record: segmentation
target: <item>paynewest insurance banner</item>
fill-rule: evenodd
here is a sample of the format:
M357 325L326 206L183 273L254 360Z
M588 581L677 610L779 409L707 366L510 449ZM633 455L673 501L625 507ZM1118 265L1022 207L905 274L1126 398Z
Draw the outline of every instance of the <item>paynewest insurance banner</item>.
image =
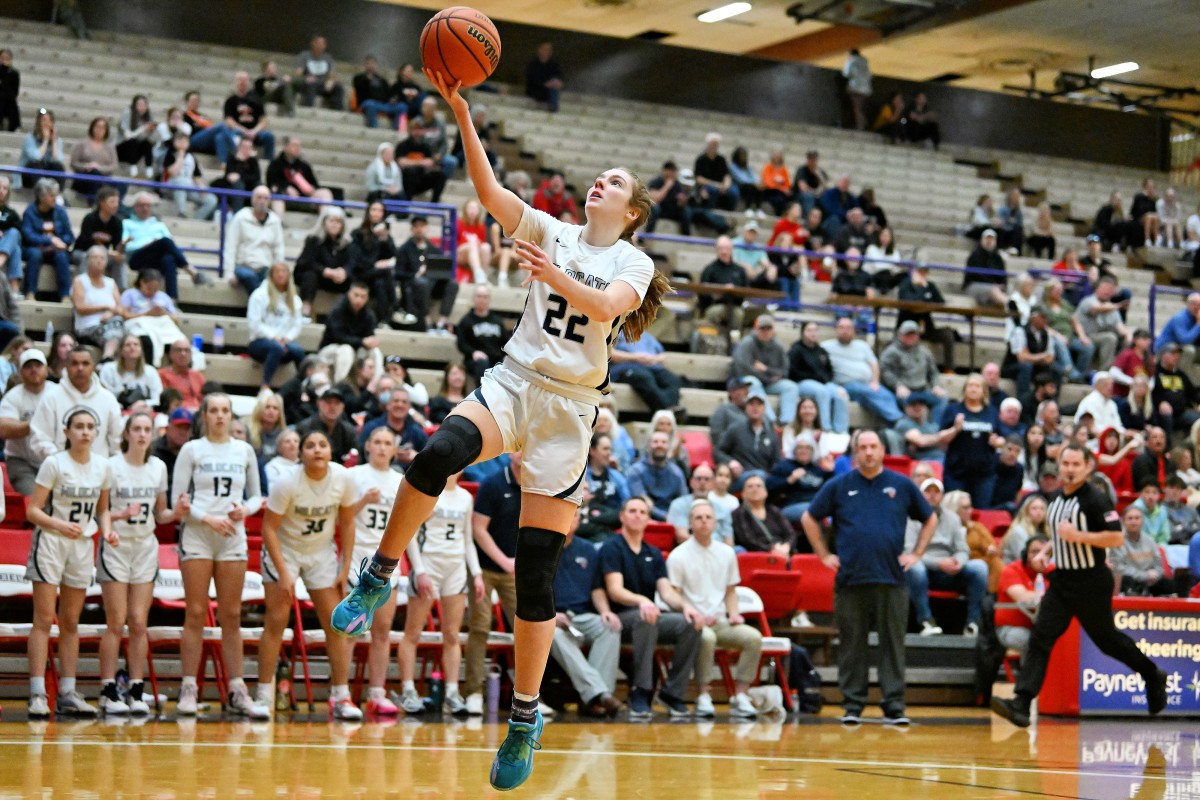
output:
M1114 610L1114 621L1118 629L1133 639L1139 648L1167 673L1169 702L1164 714L1200 714L1200 615L1182 612L1150 610L1122 610ZM1131 672L1122 664L1101 653L1084 631L1080 633L1080 713L1118 714L1123 713L1146 714L1145 684L1141 677Z

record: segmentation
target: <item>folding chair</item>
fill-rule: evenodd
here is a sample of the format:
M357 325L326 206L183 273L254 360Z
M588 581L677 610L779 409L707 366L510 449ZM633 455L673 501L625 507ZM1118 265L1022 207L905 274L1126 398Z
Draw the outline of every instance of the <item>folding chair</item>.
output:
M643 541L659 549L665 558L675 546L675 527L665 522L649 522L643 535Z
M785 705L791 710L790 687L788 683L787 672L776 659L790 657L793 644L790 639L772 636L768 619L762 599L754 590L747 586L740 585L736 587L739 612L749 623L756 622L763 636L759 667L756 678L761 679L762 662L767 661L775 666L776 678L783 693ZM732 672L733 661L738 657L738 650L718 648L715 653L716 663L721 672L728 696L733 697L736 687Z

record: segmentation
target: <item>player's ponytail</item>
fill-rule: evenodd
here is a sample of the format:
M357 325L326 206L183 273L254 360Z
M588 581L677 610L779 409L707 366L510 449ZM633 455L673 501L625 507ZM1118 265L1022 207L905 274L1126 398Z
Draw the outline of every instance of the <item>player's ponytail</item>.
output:
M622 330L628 342L637 342L653 322L662 303L664 296L671 291L671 286L668 278L662 272L655 270L640 306L628 314L623 325Z
M624 172L631 178L631 197L629 203L629 208L636 211L638 216L627 225L621 236L622 239L631 240L636 231L648 222L653 204L649 191L644 181L634 171L620 166L619 169Z

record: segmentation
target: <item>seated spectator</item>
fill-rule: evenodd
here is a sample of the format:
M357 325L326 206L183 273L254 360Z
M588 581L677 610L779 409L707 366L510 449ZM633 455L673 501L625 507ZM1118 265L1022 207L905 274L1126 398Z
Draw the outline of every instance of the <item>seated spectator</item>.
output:
M1053 338L1053 344L1059 369L1073 382L1083 382L1090 371L1090 367L1095 351L1095 345L1088 337L1075 312L1075 306L1064 298L1064 286L1056 277L1046 281L1041 305L1045 311L1047 323Z
M527 63L525 77L525 95L539 104L544 104L551 113L559 111L560 95L564 85L562 68L554 57L552 42L543 42L538 46L535 56Z
M861 251L853 246L843 253L847 258L838 260L838 268L832 282L832 293L836 295L842 295L873 298L877 295L872 275L862 270ZM871 313L868 309L858 312L864 319L869 317ZM848 229L848 225L842 228L843 232Z
M1010 188L1005 197L1005 201L998 212L1000 223L998 230L999 234L999 245L1011 255L1020 255L1024 245L1024 232L1023 197L1020 189L1014 186Z
M624 707L614 696L620 650L620 621L610 608L607 594L602 586L598 554L592 542L577 538L577 531L573 525L567 532L560 565L554 576L555 624L551 655L567 674L582 701L579 710L581 716L595 717L616 716ZM589 649L585 658L580 645L587 645Z
M115 359L101 364L98 374L100 384L114 394L125 411L143 408L149 410L159 405L163 389L159 371L146 362L140 337L127 333L120 341L120 347Z
M902 437L907 455L914 460L942 462L946 456L941 446L941 427L929 414L930 398L922 393L911 393L903 402L906 415L893 426L894 431Z
M194 156L188 151L189 145L187 137L181 132L177 132L172 141L172 148L166 155L163 162L164 181L178 188L171 191L178 215L186 217L188 200L196 204L195 219L205 220L210 219L215 212L219 201L212 193L195 191L197 187L204 187L201 170Z
M304 198L327 203L335 199L335 194L331 189L322 187L309 163L302 158L301 141L295 137L284 137L281 154L269 163L266 173L266 183L273 195L284 195L295 198ZM273 200L272 209L282 217L286 203L281 200ZM315 208L314 204L304 203L299 208L311 210Z
M223 124L231 136L238 140L249 140L256 147L262 148L264 158L269 161L273 160L275 155L275 136L269 128L269 118L261 101L253 94L250 79L247 72L240 70L235 73L233 83L233 93L226 99L223 110Z
M282 397L273 391L260 394L253 410L246 422L247 426L248 441L254 449L260 463L267 464L278 454L279 443L283 432L287 430L287 424Z
M1118 250L1123 250L1130 244L1135 226L1126 216L1123 207L1123 198L1119 192L1114 191L1110 196L1109 202L1099 208L1093 222L1092 233L1100 237L1103 248L1112 248L1114 253Z
M327 52L327 43L325 37L315 34L311 39L309 49L298 54L296 61L294 84L301 95L302 103L305 107L313 107L319 96L328 108L339 111L344 109L344 87L337 78L335 62Z
M563 219L566 214L573 223L579 218L575 200L567 190L563 173L554 170L533 195L532 205L536 209L542 211L557 219Z
M89 123L87 137L79 141L72 149L70 156L70 167L72 173L92 175L98 178L110 178L115 174L119 164L116 148L110 141L110 125L105 117L96 117ZM85 197L89 205L94 202L96 193L100 187L107 184L102 180L87 180L76 178L72 188ZM119 193L124 194L124 183L117 186Z
M1188 494L1188 484L1178 472L1170 476L1164 485L1164 498L1162 505L1166 511L1170 529L1169 545L1187 545L1200 530L1200 513L1187 502ZM1184 453L1191 453L1185 448L1178 448Z
M1172 315L1164 326L1155 342L1154 347L1155 352L1161 354L1165 347L1170 344L1194 349L1197 341L1200 337L1200 293L1193 292L1186 297L1186 307Z
M490 165L494 171L501 172L501 158L494 150L493 141L500 138L499 127L496 123L488 121L488 110L486 106L480 103L476 103L471 106L471 114L472 124L484 149L485 155ZM459 168L466 167L466 159L463 141L462 130L459 129L451 154Z
M699 500L710 500L710 493L714 485L715 472L708 463L701 463L694 468L689 479L689 487L691 491L674 499L669 506L666 521L675 528L675 537L677 544L685 541L690 535L690 512L693 502ZM716 522L715 538L719 541L732 544L734 536L730 509L723 504L714 502L713 506Z
M427 95L421 102L419 115L410 121L409 125L417 124L421 136L430 149L433 157L448 180L460 166L457 160L450 152L450 144L447 127L440 114L436 97Z
M471 199L463 204L456 225L456 242L457 262L461 265L465 264L470 269L473 281L477 284L488 284L487 270L492 258L491 247L487 239L486 222L482 207L477 200Z
M443 370L443 377L439 394L429 400L429 423L440 425L445 419L472 391L470 379L463 365L451 362Z
M9 481L17 492L27 497L32 494L37 473L44 458L33 448L30 422L38 405L50 385L48 380L47 358L38 348L28 348L17 359L16 382L4 392L0 405L0 439L4 442L6 468Z
M240 139L233 154L224 164L224 172L222 176L212 181L210 185L214 188L219 188L251 192L263 185L262 172L257 159L253 143L247 139ZM243 196L227 196L225 200L228 212L236 213L249 205Z
M85 265L86 271L75 279L72 286L71 299L74 311L73 329L78 340L101 349L104 362L112 359L124 334L124 309L120 301L120 293L114 280L105 274L108 258L106 249L100 245L94 245L88 252Z
M0 175L0 269L6 278L13 294L23 297L22 292L24 273L23 269L21 229L22 221L21 214L9 205L12 183L8 175Z
M1096 284L1094 293L1081 301L1076 310L1076 315L1086 335L1096 348L1097 354L1097 363L1102 370L1107 370L1112 364L1120 343L1129 346L1132 342L1132 331L1125 326L1121 318L1119 306L1113 302L1117 289L1116 279L1106 275Z
M997 412L998 422L997 430L1000 435L1006 437L1012 435L1023 437L1028 426L1021 419L1023 408L1019 400L1009 396L1001 403Z
M774 327L774 318L769 314L762 314L755 319L753 337L743 337L734 351L731 369L734 377L741 377L747 380L752 394L757 390L780 397L779 424L784 425L790 423L794 416L799 395L798 385L786 377L788 373L788 360L785 350L776 337ZM767 417L772 423L776 417L768 407Z
M32 340L23 335L13 335L0 351L0 386L7 387L9 382L18 371L19 360L24 351L33 347ZM14 314L19 307L14 300ZM11 291L7 294L11 297ZM15 322L13 327L17 327Z
M72 261L79 266L85 261L87 252L97 244L106 250L106 273L114 280L121 291L125 290L125 253L122 239L123 229L123 216L119 213L120 196L117 190L110 186L104 186L97 192L95 208L82 219L79 235L73 244Z
M1129 596L1171 596L1175 595L1174 582L1164 575L1164 565L1158 543L1143 532L1145 513L1135 504L1126 508L1122 517L1125 539L1122 545L1109 551L1109 561L1120 582L1119 594Z
M95 418L95 435L90 448L93 455L106 458L118 452L122 438L122 420L121 409L115 397L96 380L94 358L90 348L77 344L70 352L62 380L43 394L30 420L31 446L38 459L42 461L64 450L67 440L62 422L71 410L81 406L90 410Z
M368 287L376 317L381 323L392 322L399 325L412 324L416 318L403 312L396 312L396 294L395 269L397 261L396 248L387 219L387 213L382 201L377 200L368 204L360 227L352 233L349 251L349 267L353 281L362 283Z
M295 89L289 74L280 75L277 63L271 59L261 63L261 74L254 82L254 95L260 103L265 104L269 102L277 104L280 108L280 115L287 117L294 116L296 106Z
M836 338L822 342L821 347L829 354L833 373L833 380L847 392L850 398L882 418L887 425L894 425L902 416L895 395L880 383L880 367L872 349L867 343L855 337L855 326L853 320L843 316L836 322Z
M153 175L154 156L153 152L158 123L154 121L146 96L138 93L133 98L129 107L122 112L118 122L118 141L115 148L120 163L130 165L130 176L138 178L138 163L144 164L144 177L150 179Z
M403 65L397 70L395 82L391 85L391 92L392 96L406 104L406 113L410 120L418 116L423 102L427 94L414 80L415 70L411 62Z
M499 313L490 310L491 289L484 283L476 285L473 295L473 305L455 327L457 346L476 381L480 381L486 371L504 359L504 347L512 336Z
M344 397L346 404L346 415L356 420L372 420L383 414L383 410L372 391L372 386L377 386L375 368L375 362L367 355L359 355L355 360L345 380L337 385ZM389 399L391 390L395 388L395 381L384 375L379 382L386 382L385 390Z
M395 148L391 143L385 142L377 146L377 155L368 167L365 174L365 186L367 193L366 202L378 200L398 202L406 199L401 171L395 159Z
M662 410L686 413L686 409L680 405L680 390L682 379L665 366L665 347L649 332L643 333L637 342L628 342L624 332L620 333L612 351L610 377L613 382L627 383L649 408L652 413Z
M1129 396L1115 400L1121 420L1127 430L1142 431L1149 425L1154 424L1158 425L1167 424L1157 410L1154 403L1149 378L1143 375L1135 378L1131 384Z
M294 429L284 429L277 440L276 454L271 458L263 463L263 471L267 479L267 487L280 481L292 474L300 467L299 455L300 451L300 436Z
M25 283L25 294L32 298L37 293L41 267L45 263L53 266L58 300L64 300L69 296L72 279L69 250L75 239L66 209L58 204L59 184L48 178L40 178L34 186L34 201L26 206L22 216L21 232L24 248L22 252Z
M905 100L902 93L897 92L893 94L890 100L882 105L871 127L871 131L883 134L892 144L896 144L902 137L904 132L903 123L905 108Z
M949 491L966 490L978 507L989 508L995 481L995 450L1003 445L1003 439L998 432L999 419L996 410L988 403L987 388L981 375L973 373L965 381L962 401L950 404L944 410L939 423L942 429L941 442L946 448L944 472L945 485Z
M806 153L805 163L796 170L793 188L793 195L801 204L805 216L817 205L818 200L829 187L831 183L828 174L819 164L819 151L811 150Z
M1038 291L1037 278L1031 273L1027 272L1021 274L1017 279L1016 287L1009 295L1006 307L1010 318L1005 322L1009 327L1027 325L1032 307L1038 303Z
M626 473L631 496L649 498L653 504L649 511L655 521L665 521L672 501L687 492L685 477L678 464L669 458L670 436L663 432L654 432L651 436L643 458L628 468Z
M1007 297L1005 292L1007 276L1004 258L997 248L997 236L995 230L988 228L982 231L979 244L968 257L966 264L968 271L964 273L963 289L978 305L1003 307L1006 303Z
M1137 488L1139 496L1131 506L1142 510L1143 516L1142 533L1159 545L1165 546L1170 543L1171 529L1170 522L1166 509L1161 505L1162 493L1161 485L1155 481L1146 481Z
M48 356L48 365L49 381L57 383L65 379L67 363L70 354L77 344L73 335L67 331L58 331L52 340Z
M368 306L369 293L366 285L354 281L346 294L334 307L326 319L326 326L319 345L319 355L330 367L333 384L343 381L351 368L358 349L364 348L370 352L377 365L377 371L382 371L382 355L379 350L379 341L375 332L378 324L375 314Z
M406 469L427 442L427 436L422 427L411 415L412 408L409 393L401 387L397 387L392 392L383 415L363 425L358 444L359 452L363 452L372 431L379 427L389 427L397 437L396 463Z
M861 270L871 276L872 284L878 293L887 294L905 279L901 268L897 268L891 261L900 257L896 247L894 233L891 228L881 227L873 240L865 247Z
M1200 204L1198 204L1196 211L1187 217L1184 229L1184 240L1182 246L1185 253L1196 253L1200 248Z
M313 317L312 304L318 290L344 296L350 284L349 257L350 236L344 212L338 206L325 206L321 210L316 223L306 236L303 248L296 262L294 275L302 303L303 317Z
M746 271L747 276L751 278L752 285L763 289L768 284L777 282L778 271L774 263L770 260L766 251L762 249L758 241L759 225L757 221L748 218L740 227L741 234L733 240L733 260ZM769 272L770 277L763 277Z
M39 109L33 130L25 137L17 166L24 168L56 172L65 172L62 141L57 132L54 114L43 109ZM38 180L31 176L26 179L25 187ZM62 182L55 182L61 189Z
M1141 436L1134 436L1122 445L1121 431L1110 427L1103 430L1097 439L1098 447L1096 454L1096 470L1108 478L1116 492L1133 492L1132 465L1143 444Z
M394 388L402 388L408 392L413 408L410 414L422 424L426 424L418 416L423 413L429 402L429 396L425 386L415 379L410 378L408 370L400 356L391 355L384 360L384 377L391 378L394 382Z
M716 465L714 471L712 487L706 498L711 501L715 507L724 508L730 515L742 504L739 497L731 493L734 482L734 477L728 463Z
M1047 258L1052 260L1055 258L1056 240L1054 235L1053 222L1050 205L1047 201L1042 201L1038 206L1037 211L1027 243L1032 256L1038 258Z
M178 300L178 271L185 270L190 276L195 286L205 286L211 280L189 263L186 257L176 244L169 229L154 213L159 198L151 192L139 192L133 198L133 217L123 219L123 239L129 267L138 272L147 269L155 269L162 276L166 293L173 299Z
M696 655L695 670L697 689L695 712L698 717L712 717L715 713L709 691L714 665L714 654L717 647L741 651L734 671L735 693L730 699L730 715L734 718L752 719L757 717L757 712L747 692L751 684L756 682L760 666L762 633L747 624L739 612L736 587L740 582L737 558L731 546L714 538L716 524L713 506L703 499L692 503L689 515L691 534L687 541L672 550L667 560L667 569L671 585L687 606L699 613L702 624L700 648Z
M785 161L782 149L774 148L771 152L768 160L760 172L759 181L761 188L761 200L770 206L775 216L781 216L786 206L793 195L791 177Z
M819 412L818 426L827 425L835 433L847 433L849 429L848 393L833 382L833 369L829 354L819 343L819 328L817 323L809 321L803 325L801 338L788 349L788 378L797 385L797 392L800 397L812 397Z
M200 408L203 397L202 389L205 383L204 374L192 368L193 351L192 344L186 337L172 343L167 352L167 362L159 371L160 379L164 389L173 389L181 395L181 407L195 414Z
M918 92L914 97L913 103L906 112L904 118L904 126L905 138L915 143L929 140L936 151L940 144L940 127L936 113L929 108L927 96L922 92Z
M121 304L124 310L126 332L145 340L149 346L144 348L151 364L161 363L166 352L172 343L186 337L178 327L181 320L180 312L171 297L161 290L162 276L156 269L149 268L137 273L134 287L127 289L121 296Z
M182 131L191 137L193 130L184 109L176 107L169 107L166 119L158 124L155 131L153 147L154 174L161 174L161 164L167 153L171 148L175 133Z
M913 564L906 573L910 597L916 609L916 616L922 627L921 636L936 635L942 631L933 618L928 599L929 589L956 591L967 596L967 620L964 635L977 636L981 614L981 602L988 589L988 567L983 561L970 558L970 551L961 515L962 510L969 513L972 503L970 495L961 491L949 491L941 499L941 484L936 478L923 482L922 488L930 502L938 511L938 524L922 558ZM905 551L911 553L921 526L909 523Z
M307 353L297 341L302 331L302 308L287 262L279 261L272 266L266 281L250 295L246 316L250 339L248 349L250 356L263 365L260 395L269 393L278 368L288 362L299 364Z
M1051 545L1047 536L1040 535L1030 539L1023 545L1017 558L1013 559L1002 571L997 592L997 602L999 606L1015 605L1019 607L998 607L995 612L994 622L998 641L1007 649L1015 650L1022 663L1027 654L1032 628L1045 587L1044 575L1050 567ZM1039 578L1043 584L1040 590L1038 586Z
M705 138L705 147L702 153L696 157L693 168L697 186L696 195L699 204L706 208L736 209L739 201L739 191L735 183L727 161L720 152L721 136L716 133L708 133Z
M876 236L878 227L874 222L870 222L861 208L856 207L847 210L845 224L841 226L834 242L835 250L840 253L847 254L852 250L861 255L869 246L877 241ZM851 259L846 259L847 264Z
M432 255L440 255L440 251L433 249L427 236L427 221L424 216L416 215L410 219L410 238L398 249L396 271L405 310L416 318L414 324L421 330L428 329L432 300L438 300L438 318L435 324L435 331L448 333L451 327L449 317L458 294L458 285L448 270L431 276L428 272L428 258Z
M840 232L842 226L846 224L849 210L860 207L858 198L850 192L850 175L842 175L834 186L826 189L820 196L819 203L824 219L823 229L828 238L836 239Z
M929 399L931 417L939 418L949 396L941 383L941 377L931 351L920 342L920 326L913 320L899 325L896 338L886 347L879 360L880 377L882 384L892 391L898 402L902 402L912 394L925 394Z
M810 434L805 433L795 437L790 457L785 455L773 467L766 483L767 487L784 517L791 523L798 522L811 501L824 483L832 477L832 472L826 470L816 458L817 443ZM743 488L743 501L748 497L745 484ZM784 453L789 452L785 446Z
M748 163L748 150L742 146L738 146L733 151L730 157L728 165L733 184L743 202L747 215L752 216L760 213L759 206L762 201L757 176Z
M3 47L0 51L0 130L17 131L21 128L21 119L18 98L20 91L20 72L12 67L13 54L11 50Z
M1024 451L1024 442L1021 434L1011 433L1005 436L1005 442L998 455L996 466L996 480L993 486L992 496L988 508L1007 511L1011 514L1014 510L1024 481L1024 468L1020 461ZM989 540L992 538L990 532L985 531ZM999 571L993 570L993 578ZM967 525L968 534L972 528Z
M749 391L749 383L740 377L731 377L726 382L727 399L715 409L709 420L709 432L711 443L715 447L721 440L725 433L736 423L746 419L745 407Z
M1111 427L1116 429L1123 434L1125 430L1116 404L1113 400L1113 379L1105 370L1093 374L1093 390L1079 402L1074 419L1076 423L1080 422L1084 414L1092 414L1094 428L1099 431Z
M447 181L450 176L443 168L443 161L425 134L423 117L419 116L409 121L406 138L397 143L394 149L401 170L404 192L409 199L414 200L426 192L430 192L430 202L439 203ZM434 138L437 138L438 130L434 129Z
M624 503L631 495L626 477L612 464L612 439L605 433L593 433L590 442L587 468L584 473L588 497L581 510L581 521L576 534L599 545L614 534L620 526L620 510Z
M1001 372L1006 377L1015 379L1017 395L1022 398L1030 394L1034 374L1051 376L1056 384L1063 376L1054 344L1056 340L1048 326L1046 309L1039 304L1031 309L1027 323L1014 326L1008 338L1008 344Z
M183 129L190 134L190 152L214 154L221 163L225 163L234 151L237 139L223 123L203 115L199 110L201 99L199 91L190 91L185 94L185 108L182 114L183 121L187 123L187 128L174 126L169 115L167 128L170 129L171 140L166 142L163 155L173 146L174 137ZM162 125L159 129L160 138L163 132Z
M1022 560L1028 542L1041 538L1049 539L1051 533L1046 514L1048 505L1046 497L1036 492L1026 499L1017 510L1016 514L1001 542L1001 558L1006 565Z
M509 270L516 257L515 240L507 236L501 225L489 216L488 237L493 253L497 253L497 282L500 287L509 287ZM527 205L532 204L533 191L528 173L523 170L515 170L506 174L504 184ZM652 204L651 215L654 213Z
M1200 416L1200 392L1180 365L1181 351L1179 346L1173 343L1165 345L1160 351L1158 367L1151 396L1159 415L1169 423L1169 430L1178 431L1189 430Z
M703 269L700 278L701 283L714 284L725 287L746 287L750 283L745 269L733 260L733 244L731 238L722 235L717 238L714 245L716 258ZM697 307L707 321L719 325L726 325L731 329L740 328L742 323L742 309L739 301L731 301L725 295L715 294L699 294L696 301Z
M1133 490L1140 491L1141 487L1149 483L1155 483L1161 487L1174 472L1166 453L1167 434L1163 429L1155 426L1149 426L1145 432L1145 440L1143 452L1135 458L1132 468Z
M765 477L776 461L781 450L780 443L772 425L766 419L766 397L759 391L750 391L745 408L746 417L744 421L734 423L723 435L720 441L715 443L714 456L719 464L727 465L739 486L751 473Z
M618 422L615 409L610 403L608 407L602 405L598 411L594 431L609 435L612 441L612 463L619 469L626 472L634 464L636 457L636 450L631 436Z
M305 419L315 413L315 403L317 391L331 384L328 375L328 366L315 355L308 355L298 366L295 375L279 388L278 394L283 398L285 416L294 421Z
M1058 383L1054 374L1050 372L1043 371L1034 373L1032 381L1032 390L1019 398L1022 406L1021 421L1027 425L1033 424L1036 419L1038 406L1045 400L1055 399L1058 394Z
M1134 378L1140 375L1148 378L1154 375L1155 367L1154 358L1150 350L1153 339L1148 330L1138 329L1133 332L1131 346L1122 351L1115 357L1112 367L1108 370L1114 381L1114 397L1121 398L1127 395Z
M635 493L623 506L621 514L621 535L612 537L600 547L599 560L605 588L612 610L620 619L623 640L633 645L633 665L629 703L631 718L650 718L653 693L657 647L661 644L674 644L670 667L658 695L659 701L668 707L673 717L690 716L691 712L681 698L686 694L691 674L702 641L703 614L679 595L669 580L665 562L659 550L643 541L643 533L652 513L647 501ZM661 611L655 601L656 594L672 611Z
M941 365L943 369L953 371L955 363L954 352L956 337L953 329L948 327L937 328L930 312L917 312L902 310L897 313L897 327L906 321L913 320L921 326L923 340L941 343L943 355ZM929 279L929 266L919 262L898 284L897 299L920 302L945 304L945 299L937 285Z
M1137 247L1144 245L1153 246L1157 243L1160 233L1160 221L1157 211L1158 197L1153 179L1148 178L1143 181L1142 190L1134 196L1129 213L1131 231L1130 240L1130 246Z
M397 127L399 115L406 112L407 106L397 98L393 100L389 81L378 71L378 61L374 56L369 55L363 60L362 71L352 77L354 104L363 116L367 127L372 128L377 127L377 118L380 113L388 114L392 119L392 128Z
M364 444L357 442L357 432L354 425L345 416L345 401L339 389L331 385L320 392L316 401L317 410L315 414L299 422L295 429L302 439L310 431L320 431L325 433L330 442L333 461L342 462L351 451L358 447L360 453Z
M270 191L264 186L259 186L251 193L250 206L237 212L226 225L223 258L225 264L233 267L234 275L231 279L231 283L242 286L249 294L253 294L263 281L272 265L285 262L285 245L282 223L279 215L270 208Z
M859 197L860 207L863 212L866 224L873 235L876 242L882 230L889 227L886 214L876 199L875 190L871 187L867 186L862 189Z

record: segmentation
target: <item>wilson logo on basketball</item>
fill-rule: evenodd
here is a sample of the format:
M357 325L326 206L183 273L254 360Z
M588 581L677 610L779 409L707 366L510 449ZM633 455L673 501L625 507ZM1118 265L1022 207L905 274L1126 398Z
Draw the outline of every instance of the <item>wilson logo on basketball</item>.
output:
M483 54L489 61L494 70L499 58L496 48L484 32L472 25L468 25L467 34L484 46Z

